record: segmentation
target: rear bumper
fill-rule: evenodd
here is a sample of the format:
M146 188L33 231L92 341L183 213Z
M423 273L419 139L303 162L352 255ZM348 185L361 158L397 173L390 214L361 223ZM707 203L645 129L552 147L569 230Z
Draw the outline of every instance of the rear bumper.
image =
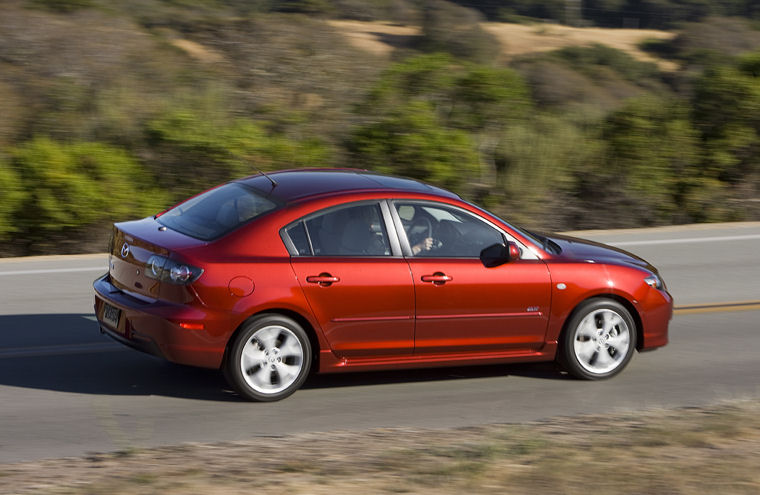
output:
M146 302L131 296L111 284L107 273L93 283L95 294L95 312L101 331L123 344L133 348L177 363L208 368L217 368L221 366L228 337L232 333L229 329L229 316L189 305L180 305L168 303L162 301ZM103 319L105 303L120 310L118 325L114 327ZM181 323L192 328L183 328Z

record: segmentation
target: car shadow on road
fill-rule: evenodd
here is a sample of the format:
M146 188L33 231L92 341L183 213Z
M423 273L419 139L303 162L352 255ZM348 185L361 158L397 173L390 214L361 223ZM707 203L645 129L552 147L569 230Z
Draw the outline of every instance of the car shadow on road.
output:
M85 394L146 396L150 395L216 401L237 401L241 400L228 386L221 372L217 371L173 364L158 358L133 350L115 342L100 333L92 315L74 314L0 315L0 385L15 387ZM565 379L550 362L515 365L496 365L320 375L312 375L303 387L314 389L387 384L516 376L544 379Z

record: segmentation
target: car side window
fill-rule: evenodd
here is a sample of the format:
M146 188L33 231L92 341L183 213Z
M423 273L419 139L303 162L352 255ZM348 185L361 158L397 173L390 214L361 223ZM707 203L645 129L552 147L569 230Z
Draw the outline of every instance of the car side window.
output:
M296 250L298 255L307 256L311 254L310 242L306 233L305 226L303 221L300 221L286 230L287 234Z
M371 203L332 209L308 218L290 227L286 231L299 255L330 256L391 256L391 249L379 203Z
M424 203L398 203L394 204L402 224L414 257L460 257L475 258L479 257L481 250L493 244L505 242L504 235L492 226L459 209L442 205L435 205Z

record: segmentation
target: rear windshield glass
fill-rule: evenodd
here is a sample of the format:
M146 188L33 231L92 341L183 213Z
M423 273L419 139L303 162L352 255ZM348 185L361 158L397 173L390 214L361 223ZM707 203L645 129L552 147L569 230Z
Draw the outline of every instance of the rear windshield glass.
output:
M277 207L276 203L263 197L253 190L239 183L228 183L188 200L169 210L157 218L158 222L171 229L192 237L203 240L213 240L235 229L241 225Z

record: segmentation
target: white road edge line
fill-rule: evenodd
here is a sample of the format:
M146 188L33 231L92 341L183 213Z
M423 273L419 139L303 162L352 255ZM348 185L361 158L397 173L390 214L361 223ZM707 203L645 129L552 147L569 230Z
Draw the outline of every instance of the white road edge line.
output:
M627 246L650 245L676 244L683 243L715 242L728 241L760 239L760 234L756 235L743 235L731 236L709 237L688 238L674 239L649 240L639 241L607 242L607 244L614 246Z
M27 275L38 274L61 273L81 272L92 271L99 271L104 273L108 270L108 266L101 266L97 267L66 268L56 269L49 269L27 270L10 271L0 272L0 276L9 275Z

